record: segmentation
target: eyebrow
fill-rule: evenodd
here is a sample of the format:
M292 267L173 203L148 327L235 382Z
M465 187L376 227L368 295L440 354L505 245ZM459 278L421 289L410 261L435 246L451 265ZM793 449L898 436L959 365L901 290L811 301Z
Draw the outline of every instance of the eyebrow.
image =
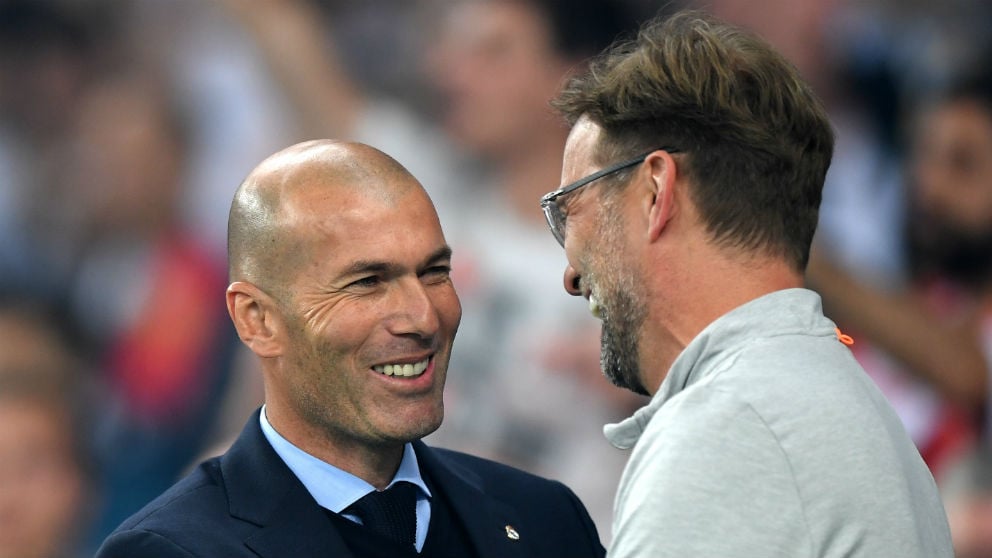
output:
M428 264L433 263L439 260L450 260L452 256L452 249L446 244L433 252L424 262Z
M372 273L385 274L396 270L399 266L394 263L386 262L378 260L357 260L351 264L340 273L338 277L344 277L366 273ZM425 259L420 267L426 267L438 261L451 259L452 254L452 250L449 245L444 245L433 252Z

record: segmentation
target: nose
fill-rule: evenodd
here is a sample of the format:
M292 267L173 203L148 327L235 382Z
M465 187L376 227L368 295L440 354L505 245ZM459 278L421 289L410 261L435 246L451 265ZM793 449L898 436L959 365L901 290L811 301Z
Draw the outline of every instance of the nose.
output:
M397 296L393 300L395 311L389 325L391 332L396 335L414 335L421 338L430 338L436 335L440 327L439 311L425 285L417 279L413 278L399 285Z
M563 280L565 291L574 296L581 296L582 294L580 284L581 280L581 276L571 265L567 265L565 271Z

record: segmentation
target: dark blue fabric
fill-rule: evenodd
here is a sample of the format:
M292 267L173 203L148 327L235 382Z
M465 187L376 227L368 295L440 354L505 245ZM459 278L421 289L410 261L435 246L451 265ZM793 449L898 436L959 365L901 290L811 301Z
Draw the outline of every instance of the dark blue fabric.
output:
M324 512L270 446L261 431L257 410L236 442L225 455L207 461L120 526L98 551L97 558L188 558L192 557L331 558L355 556ZM484 558L533 557L602 558L605 554L592 521L572 491L560 483L543 479L501 464L457 452L430 448L421 442L414 443L422 473L450 504L450 514L462 526L475 555ZM425 552L432 541L429 530Z
M409 482L402 481L395 483L385 490L370 492L348 507L344 512L353 514L361 519L363 527L367 530L406 546L415 547L417 522L416 511L417 487Z
M363 558L418 558L418 554L413 544L400 543L372 532L364 526L359 524L328 510L324 510L326 514L331 520L332 525L347 547L354 556L359 556Z
M478 555L471 542L463 524L454 509L446 494L425 474L424 479L432 493L431 504L432 509L430 523L425 543L419 558L462 558ZM354 522L335 513L325 510L353 555L365 558L418 558L412 545L397 544L387 539L376 536Z

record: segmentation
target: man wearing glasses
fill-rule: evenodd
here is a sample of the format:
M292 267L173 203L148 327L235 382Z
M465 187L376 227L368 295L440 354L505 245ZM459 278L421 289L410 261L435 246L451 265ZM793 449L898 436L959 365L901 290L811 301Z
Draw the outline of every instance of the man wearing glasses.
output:
M617 46L594 61L589 71L571 80L554 103L573 126L564 153L562 180L567 185L541 199L550 228L566 252L565 290L588 299L591 312L602 321L602 369L612 383L653 398L626 421L606 427L606 435L617 448L633 449L617 493L611 556L857 557L951 557L948 524L932 477L893 411L850 354L848 337L823 315L818 294L802 288L825 175L832 155L833 135L822 105L792 67L760 39L697 13L688 12L647 24L635 41Z

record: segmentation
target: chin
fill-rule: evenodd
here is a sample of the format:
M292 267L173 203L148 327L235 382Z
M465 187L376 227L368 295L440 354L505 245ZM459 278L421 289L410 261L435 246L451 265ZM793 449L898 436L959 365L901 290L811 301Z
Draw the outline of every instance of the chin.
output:
M388 437L404 443L418 440L425 437L434 432L441 426L443 419L443 406L426 412L421 410L415 416L407 417L397 416L402 420L392 425Z

